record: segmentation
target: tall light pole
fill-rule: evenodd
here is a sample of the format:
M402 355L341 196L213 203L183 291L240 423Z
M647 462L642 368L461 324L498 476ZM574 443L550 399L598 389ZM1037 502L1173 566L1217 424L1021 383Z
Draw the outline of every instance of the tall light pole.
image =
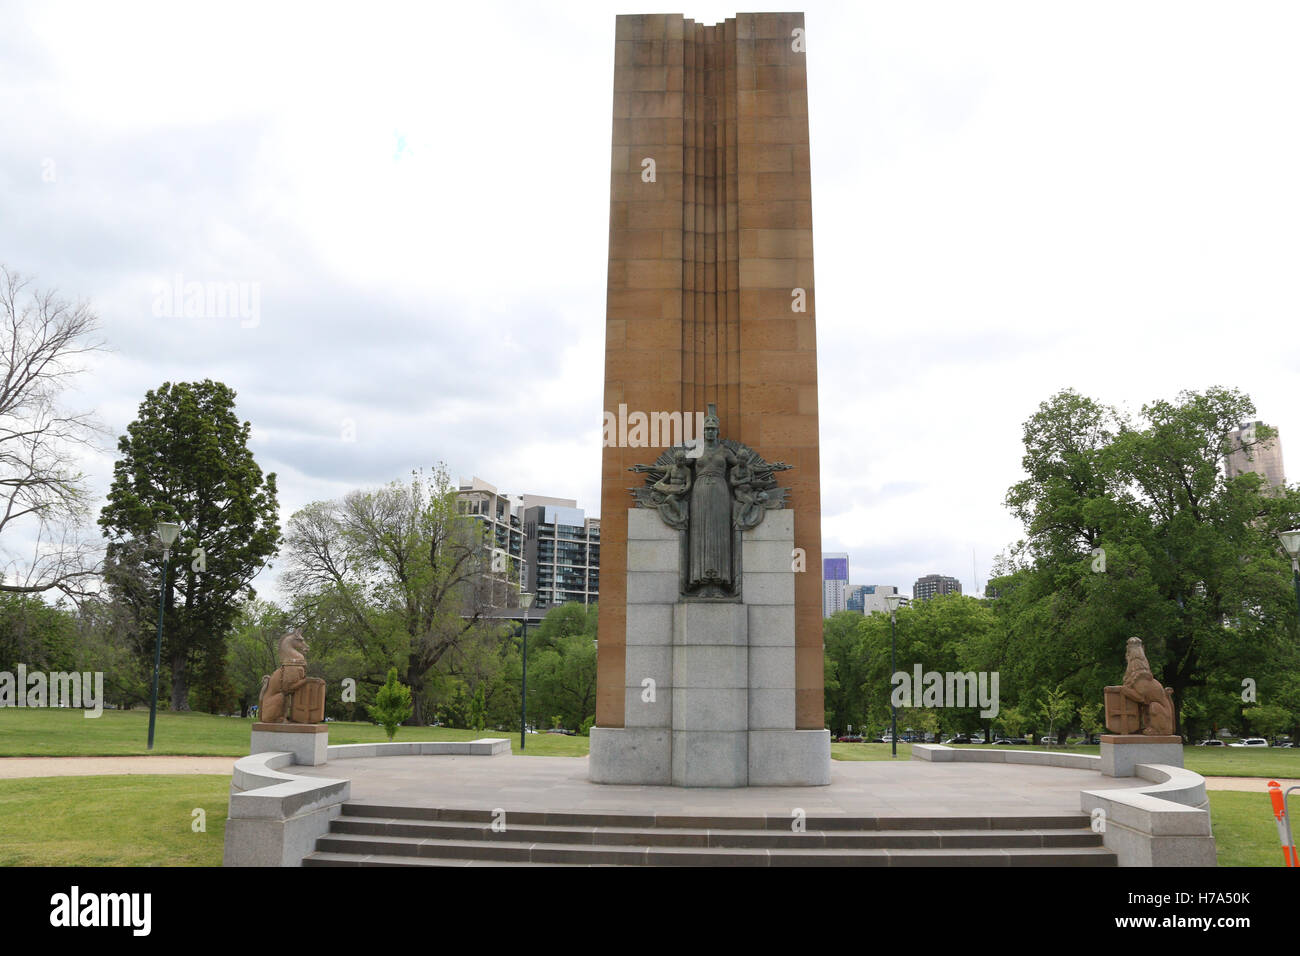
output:
M899 606L907 603L907 598L896 593L885 595L885 600L890 613L891 627L891 653L890 684L892 688L892 677L896 670L896 612ZM897 757L897 742L896 709L893 702L893 695L891 690L890 697L891 723L891 757Z
M521 751L526 749L526 682L527 660L527 636L528 612L534 600L534 594L530 592L521 592L519 596L520 605L524 612L523 623L523 659L521 689L521 742L520 747Z
M157 525L157 534L163 546L164 565L160 593L159 613L152 684L151 706L148 733L147 749L153 750L157 707L161 646L170 550L180 531L179 524L159 521Z
M1300 610L1300 529L1279 532L1278 536L1285 550L1292 560L1293 576L1293 582L1295 590L1298 610Z

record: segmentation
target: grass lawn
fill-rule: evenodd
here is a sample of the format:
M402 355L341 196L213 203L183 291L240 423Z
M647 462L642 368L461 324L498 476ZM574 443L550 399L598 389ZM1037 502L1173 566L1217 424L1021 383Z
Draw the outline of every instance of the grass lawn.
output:
M1213 791L1209 793L1212 824L1219 866L1261 866L1284 867L1284 861L1269 794L1226 791ZM1293 831L1296 827L1296 811L1292 809ZM1292 800L1293 809L1300 802Z
M1300 778L1300 749L1213 747L1184 746L1184 766L1205 776L1223 776ZM1097 755L1100 751L1099 745L1048 746L1026 745L1009 748L994 747L990 745L955 745L960 749L996 749L1047 750ZM832 754L837 757L836 748L882 747L888 749L888 744L846 744L832 744ZM901 758L903 746L900 742L899 750Z
M224 776L167 775L133 775L0 780L0 865L95 866L220 866L222 858L229 782ZM1282 866L1282 858L1267 794L1217 791L1210 794L1213 827L1221 866ZM206 811L206 833L192 831L193 809ZM888 759L888 745L873 745L884 750L885 756L848 759Z
M217 775L133 775L0 780L0 865L89 866L221 866L229 796L230 778ZM204 809L206 832L193 832L195 808Z
M148 711L105 711L100 718L86 719L78 710L10 708L0 708L0 756L101 756L149 754L146 747ZM159 712L153 754L239 756L247 754L252 720L199 713ZM1191 746L1184 749L1186 767L1207 776L1300 777L1300 749L1258 748L1206 748ZM396 741L445 740L470 740L482 737L509 737L514 753L520 753L519 734L488 730L482 732L435 727L403 727L398 730ZM525 754L549 756L585 756L588 752L589 738L554 734L529 734ZM330 722L330 744L382 742L387 739L381 727L366 722ZM832 757L839 760L891 760L889 744L831 743ZM1069 752L1098 754L1098 746L1051 747ZM899 742L897 760L911 759L911 745Z
M80 710L9 708L0 708L0 756L101 756L146 755L152 752L147 749L148 711L104 711L100 718L87 719ZM245 756L248 752L252 720L199 713L158 712L153 755L181 755ZM510 737L514 753L520 753L518 733L427 727L400 727L394 741L472 740L484 737ZM584 756L588 751L588 737L530 733L525 754L532 755ZM377 725L359 722L330 722L330 744L386 742L386 733Z
M891 755L891 744L867 743L831 743L831 753L832 759L848 761L865 761L888 760L894 759ZM899 742L897 748L898 752L897 761L911 760L911 744Z

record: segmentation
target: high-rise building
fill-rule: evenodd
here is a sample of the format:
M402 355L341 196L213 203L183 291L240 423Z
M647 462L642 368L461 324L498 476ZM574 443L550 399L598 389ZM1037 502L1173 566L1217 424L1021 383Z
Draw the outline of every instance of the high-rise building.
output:
M877 585L858 585L849 587L846 598L846 609L866 614L888 611L888 606L885 600L887 595L898 594L897 586Z
M823 617L829 617L833 614L847 609L848 572L849 558L848 553L823 553Z
M471 481L461 480L458 491L458 512L483 522L484 544L493 551L489 576L514 590L528 590L536 595L533 607L541 609L569 602L596 603L598 599L600 519L586 517L575 500L528 494L512 496L501 493L496 487L475 476ZM513 600L493 601L514 607Z
M586 518L583 511L573 506L539 505L524 509L524 526L526 535L525 558L528 569L528 589L536 595L534 607L545 608L572 602L587 604L597 603L599 582L600 520L595 518Z
M930 574L920 578L913 584L913 600L924 601L938 595L955 594L962 594L961 582L953 577L944 576L937 574Z
M1256 439L1256 429L1265 423L1257 421L1243 424L1228 434L1230 449L1225 461L1225 475L1230 478L1249 472L1260 473L1269 488L1281 488L1285 482L1285 476L1280 435L1266 441Z

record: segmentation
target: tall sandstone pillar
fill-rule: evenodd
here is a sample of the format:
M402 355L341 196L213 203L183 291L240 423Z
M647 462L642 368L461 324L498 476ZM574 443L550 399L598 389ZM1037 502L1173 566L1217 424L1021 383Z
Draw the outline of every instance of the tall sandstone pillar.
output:
M606 411L694 413L715 402L725 435L795 467L780 478L791 489L796 547L804 551L807 571L795 575L795 726L816 731L824 727L817 376L808 118L802 13L744 14L709 27L677 15L618 16L616 28L604 405ZM602 555L599 633L597 726L618 728L624 725L626 686L627 511L632 501L628 489L640 481L627 468L652 459L659 452L613 445L604 448L602 463Z

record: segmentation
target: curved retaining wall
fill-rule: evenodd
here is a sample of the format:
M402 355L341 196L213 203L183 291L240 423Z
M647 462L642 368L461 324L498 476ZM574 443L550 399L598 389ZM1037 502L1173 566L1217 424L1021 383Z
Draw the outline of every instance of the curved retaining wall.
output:
M223 858L223 866L300 866L303 858L314 850L317 839L329 831L330 821L341 813L342 804L350 797L350 780L295 775L284 770L295 765L294 753L274 751L253 754L237 761L233 770ZM328 746L327 760L398 756L449 755L493 755L511 752L507 738L484 738L476 741L388 743Z
M1134 773L1151 784L1136 788L1085 790L1080 792L1081 810L1092 817L1094 827L1102 827L1104 846L1116 853L1119 866L1215 866L1217 861L1204 778L1191 770L1162 764L1139 764ZM955 749L941 745L915 744L912 751L913 758L938 762L1015 763L1101 771L1101 756L1041 751Z

